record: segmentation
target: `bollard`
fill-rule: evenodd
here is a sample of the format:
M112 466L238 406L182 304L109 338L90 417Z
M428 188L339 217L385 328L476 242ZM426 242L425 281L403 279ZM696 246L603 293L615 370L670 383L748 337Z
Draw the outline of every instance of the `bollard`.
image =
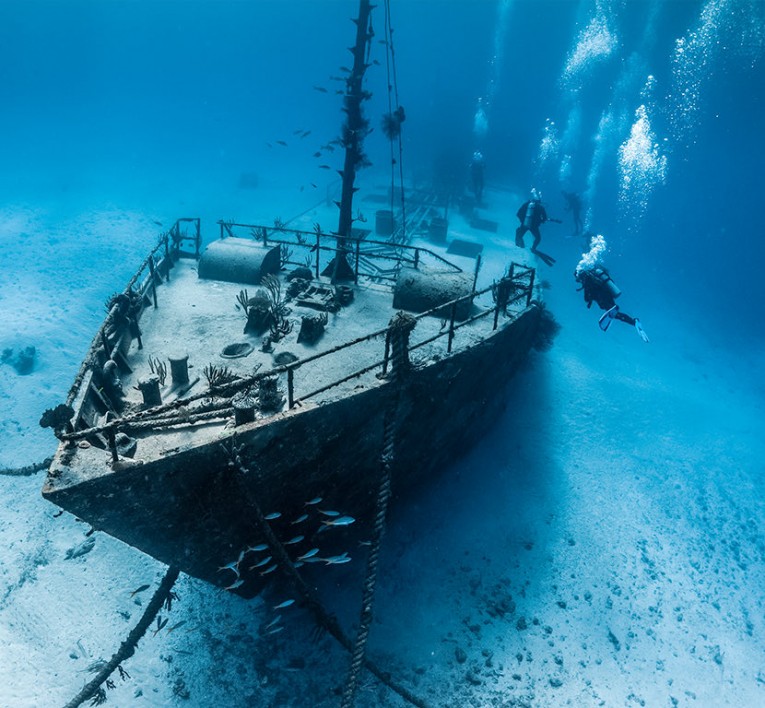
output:
M142 394L143 398L143 404L144 408L149 408L160 405L162 404L159 379L157 376L151 376L146 379L138 382L137 387Z
M189 382L188 367L188 354L176 354L176 355L167 356L170 363L172 382L173 386L179 386Z
M248 423L253 422L255 418L256 399L248 392L241 392L233 397L232 404L234 411L234 418L235 426L239 426Z

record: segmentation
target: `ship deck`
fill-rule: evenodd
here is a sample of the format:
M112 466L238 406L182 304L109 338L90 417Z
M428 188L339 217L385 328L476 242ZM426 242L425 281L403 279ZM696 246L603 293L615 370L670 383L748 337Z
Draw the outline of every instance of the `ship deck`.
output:
M255 407L255 426L278 413L292 414L381 385L380 375L385 354L385 329L395 313L393 287L362 278L353 287L353 302L330 313L323 335L314 345L297 341L302 315L315 314L317 310L288 301L291 332L264 351L262 335L244 333L247 318L237 300L244 288L250 296L260 287L198 277L199 262L192 258L178 258L169 272L169 280L156 286L157 307L144 303L139 322L141 338L130 337L122 353L121 381L124 394L120 415L144 417L142 424L129 426L129 436L138 442L134 460L126 464L149 462L223 438L235 421L229 402L219 414L190 424L182 419L216 403L205 370L208 366L225 367L236 377L253 377L273 370L283 403L273 411ZM419 318L410 339L410 360L416 369L448 356L449 317L429 316ZM113 467L107 450L93 438L94 446L83 444L62 468L57 484L66 486L109 473ZM462 323L454 330L451 350L456 352L486 339L492 332L492 316ZM147 410L139 384L153 375L157 360L164 363L168 371L160 389L162 413L155 417ZM188 356L188 383L174 384L168 361ZM469 312L491 311L494 305L490 291L476 296ZM223 358L223 348L235 344L250 344L250 354L236 358ZM438 263L429 272L455 272ZM110 412L92 423L102 425L114 416ZM159 422L170 410L175 423ZM281 271L282 290L286 290L286 271ZM294 408L288 409L288 385ZM325 277L312 282L330 282ZM151 300L150 291L146 291L145 300ZM283 367L293 361L289 372Z

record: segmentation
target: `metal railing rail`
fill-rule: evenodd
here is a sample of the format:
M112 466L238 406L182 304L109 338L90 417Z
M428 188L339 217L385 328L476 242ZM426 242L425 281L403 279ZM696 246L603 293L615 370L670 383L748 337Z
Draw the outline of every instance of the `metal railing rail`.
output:
M210 422L212 417L221 417L230 413L232 406L215 405L216 415L210 416L208 408L201 414L177 413L178 409L192 403L217 396L231 399L236 393L252 388L262 379L287 374L287 408L291 409L300 403L377 369L383 377L387 372L389 361L388 346L390 327L386 327L301 359L216 387L214 391L207 391L166 403L83 430L73 430L59 435L62 440L77 440L99 433L105 433L110 441L114 439L115 431L152 427L166 427L174 425L196 425ZM524 310L532 303L535 269L513 263L507 275L496 283L413 316L415 321L449 312L448 325L435 335L410 345L409 351L416 350L442 338L447 338L446 351L451 354L456 333L475 322L493 314L492 331L497 329L499 314L517 318L520 313L508 314L509 305L525 301ZM383 358L299 396L295 396L295 373L312 362L384 336L386 344L385 354ZM472 304L475 299L491 291L495 304L459 322L456 317L459 306L468 301ZM503 287L508 295L506 300L500 294Z
M394 281L396 276L390 273L405 265L418 269L423 263L423 257L430 258L456 273L463 271L460 267L427 248L405 244L356 237L352 235L344 239L346 245L345 254L353 257L353 266L356 283L360 275L368 275L361 270L361 265L366 261L388 261L394 264L394 269L381 269L373 278ZM311 255L311 269L318 276L321 270L321 252L328 252L333 258L337 251L337 242L339 238L336 234L323 232L318 226L313 232L289 228L283 225L267 226L234 222L219 221L221 238L233 237L237 235L236 230L248 229L249 233L238 236L255 238L265 246L272 244L292 248L301 248ZM304 267L308 263L285 258L281 263ZM286 235L293 238L282 238Z

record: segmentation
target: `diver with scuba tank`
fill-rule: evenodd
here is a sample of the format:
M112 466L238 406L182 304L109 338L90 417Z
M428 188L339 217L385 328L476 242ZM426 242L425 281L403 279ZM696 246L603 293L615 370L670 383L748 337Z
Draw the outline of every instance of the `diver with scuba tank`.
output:
M650 341L642 326L639 319L622 312L615 301L622 293L611 277L608 271L600 262L600 258L606 248L605 239L599 235L592 238L590 251L583 255L574 273L575 280L583 286L578 291L583 291L584 299L589 309L594 301L605 311L599 320L600 330L607 331L611 323L615 319L635 327L638 334L646 342Z
M517 247L524 248L523 237L527 231L532 233L534 240L530 250L549 266L553 265L556 259L547 254L537 250L541 239L540 226L549 221L561 224L560 220L548 217L541 199L541 195L536 189L532 189L531 198L520 207L517 214L520 224L516 231L515 243Z

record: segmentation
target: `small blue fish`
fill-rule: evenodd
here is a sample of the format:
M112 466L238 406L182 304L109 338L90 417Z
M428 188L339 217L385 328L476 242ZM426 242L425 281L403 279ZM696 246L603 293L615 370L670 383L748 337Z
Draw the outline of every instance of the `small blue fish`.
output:
M343 516L336 519L331 520L327 521L321 521L326 526L347 526L355 522L355 518L348 516Z
M260 573L261 577L272 572L279 566L275 563L270 566Z
M315 498L305 503L306 506L316 505L322 501L322 497L315 497Z
M269 514L264 517L267 520L273 520L277 519L281 517L281 513L279 512L274 512Z
M304 536L302 535L298 535L287 541L286 541L284 545L289 545L298 543L303 540L304 540Z
M272 556L269 555L250 568L251 569L255 569L263 566L267 564L272 560Z
M351 561L351 559L346 552L341 555L335 556L322 559L327 565L334 564L343 564Z
M294 568L299 568L303 566L305 562L301 561L296 561L293 565Z
M336 517L340 515L340 512L332 510L327 510L317 509L318 512L322 514L329 517Z
M260 552L268 549L268 544L263 543L255 546L249 547L247 549L248 551L253 552Z
M290 524L295 525L303 522L307 520L308 518L308 514L303 514L293 521Z
M271 635L276 634L282 631L286 627L282 626L275 627L275 628L267 632L267 634Z
M319 550L318 548L313 548L304 554L298 557L297 561L304 561L318 554Z
M240 586L244 584L244 580L243 579L239 579L232 584L226 587L224 587L224 590L226 590L230 591L240 587Z
M281 619L281 615L276 615L274 619L265 626L264 629L267 630L269 629L278 623Z
M272 609L277 610L285 608L291 606L296 601L293 599L288 599L277 605Z
M227 569L231 570L239 576L239 568L238 570L239 561L233 561L221 567L218 568L218 571L221 572Z
M166 634L169 634L185 624L186 622L187 621L183 620L172 626L167 630Z

